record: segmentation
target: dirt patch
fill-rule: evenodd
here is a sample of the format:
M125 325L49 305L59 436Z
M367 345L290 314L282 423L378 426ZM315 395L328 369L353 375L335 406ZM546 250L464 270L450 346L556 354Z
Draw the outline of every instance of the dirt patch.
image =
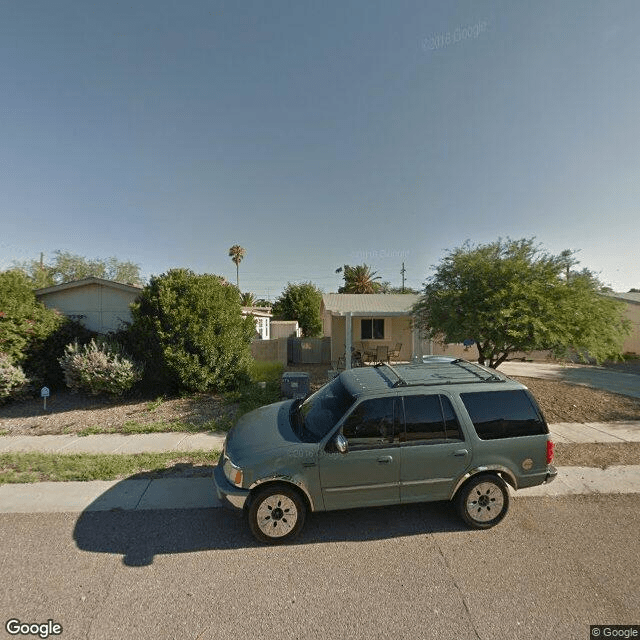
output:
M604 468L617 465L637 465L640 460L640 443L636 442L628 443L613 443L555 444L554 466L579 466Z
M640 420L640 400L625 396L583 386L548 380L525 377L512 377L530 389L540 406L548 423L569 422L583 423L588 422L608 422Z
M93 427L121 431L127 422L145 425L155 423L184 423L206 430L218 423L228 422L235 415L236 407L227 404L218 396L202 394L185 398L175 398L152 400L117 400L60 392L47 399L47 410L43 410L43 400L33 399L8 404L0 407L0 430L11 435L28 435L71 434Z

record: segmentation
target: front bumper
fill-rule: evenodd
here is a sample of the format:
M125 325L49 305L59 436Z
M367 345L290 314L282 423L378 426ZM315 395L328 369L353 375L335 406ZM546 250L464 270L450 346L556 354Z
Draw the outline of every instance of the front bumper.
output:
M552 465L548 465L547 476L546 474L545 484L547 484L553 481L557 476L558 472L556 468Z
M236 509L243 509L249 495L249 490L236 487L228 481L222 467L219 463L214 470L214 480L216 487L217 495L225 507Z

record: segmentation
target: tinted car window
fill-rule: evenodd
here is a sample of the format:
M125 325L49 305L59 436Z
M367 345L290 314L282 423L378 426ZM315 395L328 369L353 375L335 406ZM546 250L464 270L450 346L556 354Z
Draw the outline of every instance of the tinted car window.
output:
M378 445L392 442L394 438L394 398L378 398L364 401L358 405L344 423L342 430L344 436L349 442L350 447L365 445Z
M418 395L416 396L407 396L402 399L404 401L406 441L444 439L446 438L445 425L443 418L439 396L433 395L426 396Z
M528 393L522 390L469 393L461 393L461 398L466 407L478 435L481 439L486 440L544 434L549 432L540 413Z
M322 387L303 402L299 409L304 421L304 427L316 437L321 439L339 421L353 403L354 399L347 391L338 378Z
M463 441L464 439L458 420L450 401L448 397L440 395L439 397L443 414L444 421L447 440L456 440Z

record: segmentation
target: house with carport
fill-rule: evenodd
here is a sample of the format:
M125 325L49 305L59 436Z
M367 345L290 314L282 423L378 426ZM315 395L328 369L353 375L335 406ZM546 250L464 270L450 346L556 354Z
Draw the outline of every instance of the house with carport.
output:
M350 352L352 347L359 349L374 349L378 346L385 346L392 351L397 345L401 345L396 359L402 361L410 361L413 357L422 355L422 342L412 321L411 309L420 297L414 294L345 294L329 293L322 296L321 311L324 337L331 337L331 361L336 362ZM347 368L350 367L351 358L345 358Z

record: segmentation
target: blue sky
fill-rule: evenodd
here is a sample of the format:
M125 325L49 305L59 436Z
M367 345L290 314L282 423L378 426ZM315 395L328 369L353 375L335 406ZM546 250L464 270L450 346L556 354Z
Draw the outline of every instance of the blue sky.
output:
M113 1L10 0L0 5L0 268L61 249L92 258L113 256L138 263L147 277L177 266L236 278L227 249L237 242L248 250L240 269L240 289L274 299L289 281L313 281L325 291L335 291L341 282L336 267L365 262L397 286L404 260L408 286L419 287L446 251L464 243L534 236L550 252L576 248L582 266L597 271L604 282L620 292L640 285L640 81L640 4L635 0L586 3L543 1L533 3L343 0L339 2Z

